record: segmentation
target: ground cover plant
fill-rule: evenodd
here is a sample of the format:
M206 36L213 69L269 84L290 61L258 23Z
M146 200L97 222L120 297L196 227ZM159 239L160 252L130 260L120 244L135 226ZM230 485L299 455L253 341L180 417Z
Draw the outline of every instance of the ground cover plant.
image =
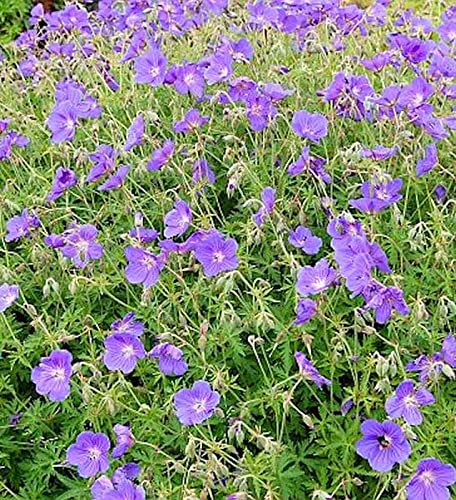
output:
M456 99L456 8L448 1L422 5L419 12L382 0L363 8L333 0L259 0L247 3L227 0L104 0L71 4L49 15L38 5L31 12L30 29L2 48L0 70L0 490L4 498L35 499L379 499L440 500L452 498L455 470L454 368L456 364L454 210Z

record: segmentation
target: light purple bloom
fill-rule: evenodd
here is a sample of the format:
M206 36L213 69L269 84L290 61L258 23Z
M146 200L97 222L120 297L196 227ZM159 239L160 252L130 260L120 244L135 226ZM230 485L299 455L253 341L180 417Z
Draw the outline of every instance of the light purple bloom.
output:
M317 305L315 301L308 298L298 300L296 314L296 318L293 324L297 326L307 323L316 314L317 310Z
M127 140L123 150L127 151L131 151L134 147L143 143L145 131L145 123L143 115L139 114L134 120L128 130L127 135Z
M60 143L66 141L73 141L75 134L78 121L78 113L72 102L68 101L64 101L56 104L49 116L47 122L47 124L52 133L51 141L54 143Z
M428 390L423 387L419 387L415 388L413 380L407 379L400 384L396 389L395 394L386 401L385 408L388 415L393 418L403 417L406 422L411 425L419 425L423 422L423 417L419 409L420 407L429 405L435 402L433 395Z
M128 262L125 272L127 280L131 283L136 284L142 283L145 288L148 288L154 285L158 281L160 272L163 268L163 264L158 257L158 256L142 248L138 248L130 246L125 249L125 257L127 258Z
M431 356L427 356L423 354L416 359L407 363L406 367L406 371L413 372L419 372L419 378L420 382L424 384L430 379L432 380L437 379L438 375L442 372L443 366L443 357L441 353L435 353Z
M425 152L424 156L417 161L416 169L416 173L417 177L420 177L432 170L436 166L438 162L437 147L435 143L430 143L425 148Z
M24 209L20 215L13 217L7 221L6 226L7 233L5 237L5 241L8 242L16 241L23 237L30 237L32 229L40 226L41 224L39 218L34 214L29 214L27 209Z
M204 72L204 76L208 85L212 85L219 82L223 82L228 80L232 74L233 70L232 66L233 60L229 54L217 54L217 53L210 57L208 61L208 65Z
M55 350L47 357L42 358L38 366L32 369L31 380L36 386L36 391L41 395L47 395L51 401L63 401L70 395L70 378L72 374L72 354L66 350Z
M252 217L256 225L259 226L263 225L265 221L267 216L272 213L275 203L275 190L271 187L266 187L262 192L261 197L262 201L262 205L259 210L259 211L255 213Z
M121 165L116 172L112 174L106 181L97 188L100 191L108 191L113 190L118 188L122 185L126 178L130 170L130 165Z
M49 202L53 201L57 199L64 194L64 192L77 184L77 177L74 171L68 168L58 167L50 192L46 199Z
M90 260L97 260L101 258L104 252L103 247L97 240L98 232L94 225L89 224L77 226L64 233L63 238L63 246L61 246L61 252L63 256L71 260L77 268L84 268Z
M294 113L291 126L294 132L299 136L310 140L315 143L317 143L327 135L327 129L328 123L326 117L318 113L313 114L303 110Z
M152 156L146 167L149 171L159 170L168 163L174 151L175 146L172 140L167 139L163 142L163 146L153 151Z
M435 458L426 458L419 463L416 472L412 478L407 484L406 490L407 492L407 500L450 500L451 496L450 492L448 488L456 482L456 469L450 464L446 464Z
M188 370L188 366L184 359L182 350L176 347L172 344L168 342L162 343L155 346L149 354L150 356L158 359L160 371L165 375L172 375L181 376Z
M98 147L96 151L88 156L89 160L95 164L91 169L85 181L85 182L89 183L97 181L109 172L113 172L115 168L116 159L119 154L119 151L111 146L105 145L103 144Z
M147 83L154 87L161 85L164 81L166 72L167 60L160 50L154 48L145 54L136 58L134 65L135 69L135 81L138 83L143 84Z
M311 381L315 383L319 389L322 389L323 385L331 386L331 381L328 379L322 376L312 362L306 358L306 357L303 353L298 351L294 355L296 361L298 365L300 375L306 379Z
M144 324L139 321L135 321L136 313L134 312L130 312L121 319L114 321L111 325L111 333L115 334L124 333L136 336L141 336L144 332Z
M383 324L389 320L394 309L401 315L408 315L409 309L404 299L402 290L397 287L389 287L381 286L378 290L374 291L372 295L368 299L366 305L366 309L375 309L375 318L378 323Z
M120 458L133 446L135 438L134 437L129 426L119 424L115 424L113 429L116 436L116 442L115 446L112 451L112 458Z
M107 337L104 342L104 345L106 349L104 356L104 362L107 368L112 371L119 370L126 374L131 373L136 366L138 359L144 358L146 353L145 352L143 344L137 336L125 333L113 334Z
M204 181L210 184L214 184L216 180L216 177L208 162L204 159L199 159L194 162L192 174L192 179L195 184L201 181Z
M314 267L309 266L305 266L299 269L297 277L296 289L300 295L305 296L321 293L329 288L336 278L336 271L331 267L326 259L322 259L316 263Z
M447 364L453 368L456 368L456 338L451 334L446 336L443 342L442 347L442 351L443 359Z
M369 464L374 470L384 473L388 472L393 468L396 463L402 463L406 461L411 452L411 448L400 426L392 422L388 421L381 423L370 418L361 424L361 430L364 437L356 443L356 450L359 455L368 460Z
M174 132L179 133L187 133L196 130L200 128L210 120L208 115L201 116L199 109L192 108L187 112L182 120L176 122L173 126Z
M188 426L201 423L212 416L220 401L220 396L217 392L212 390L210 384L203 380L199 380L194 383L191 389L182 389L177 392L174 397L174 404L177 417L182 424Z
M398 150L397 146L389 147L378 145L371 149L364 147L362 149L362 157L378 161L383 160L389 159L393 157L397 154Z
M110 446L110 442L108 438L105 434L88 431L80 433L75 443L68 448L66 457L68 462L72 465L77 465L79 476L86 478L96 476L97 474L106 472L109 467L109 462L108 453Z
M372 182L368 181L363 183L361 187L361 193L363 197L359 199L350 200L349 202L351 206L367 213L377 213L385 209L402 198L402 195L399 193L403 185L402 179L398 178L390 181L383 182L377 181Z
M19 285L10 285L5 283L0 286L0 313L5 311L7 309L16 301L19 296Z
M185 233L189 226L191 222L192 218L192 212L190 206L186 202L182 200L175 201L174 207L171 211L166 214L164 220L165 226L164 234L166 238L170 238L180 236Z
M322 240L318 237L314 236L311 231L307 228L303 226L299 226L293 231L289 231L289 236L288 240L290 244L297 248L302 249L305 253L309 255L313 255L318 253L322 245Z
M195 257L202 265L205 276L212 277L224 272L233 270L238 267L238 259L236 254L238 246L237 242L231 238L225 238L219 234L213 234L203 239L196 245L195 252Z

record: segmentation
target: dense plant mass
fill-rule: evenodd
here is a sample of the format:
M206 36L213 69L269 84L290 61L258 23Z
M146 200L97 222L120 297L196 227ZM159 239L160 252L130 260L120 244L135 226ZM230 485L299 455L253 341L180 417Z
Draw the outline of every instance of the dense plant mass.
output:
M454 371L456 363L455 317L454 184L456 109L456 8L439 1L416 12L379 0L366 9L334 0L102 0L97 3L73 3L49 15L38 5L31 11L31 28L2 50L0 69L0 257L0 490L4 498L125 500L156 499L449 499L455 480Z

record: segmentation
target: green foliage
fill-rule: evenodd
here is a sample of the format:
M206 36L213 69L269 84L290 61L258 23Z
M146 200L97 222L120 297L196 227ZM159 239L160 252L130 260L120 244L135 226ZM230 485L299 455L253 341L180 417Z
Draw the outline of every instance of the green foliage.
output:
M28 15L32 5L31 0L2 0L0 3L0 45L14 39L26 26Z

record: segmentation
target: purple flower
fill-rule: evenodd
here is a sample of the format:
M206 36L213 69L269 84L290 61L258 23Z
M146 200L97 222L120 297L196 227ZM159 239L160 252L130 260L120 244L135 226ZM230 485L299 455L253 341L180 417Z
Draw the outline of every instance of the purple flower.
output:
M150 160L147 165L147 170L151 171L158 170L168 163L174 151L175 146L172 140L167 139L163 143L162 147L157 149L153 151L152 156Z
M194 162L192 174L192 179L195 184L199 183L200 181L204 181L210 184L214 184L216 180L216 177L208 162L204 159L199 159Z
M390 51L384 51L386 52L381 52L375 55L370 59L363 59L359 62L367 69L371 71L379 71L388 65L392 63L393 59L393 53Z
M51 401L63 401L70 395L70 378L72 374L72 354L66 350L55 350L47 357L42 358L38 366L32 369L31 378L32 382L36 385L36 391L41 395L47 395Z
M425 148L425 152L424 156L417 161L416 169L416 173L417 177L421 177L433 169L437 165L438 161L437 151L437 147L435 143L430 143Z
M98 181L102 177L109 172L114 171L116 159L119 154L119 151L111 146L105 145L100 145L95 152L89 155L89 160L95 163L91 169L87 177L85 182L89 183Z
M91 488L92 500L146 500L145 492L143 487L135 485L130 479L123 475L120 475L117 479L113 476L117 473L114 473L111 481L107 476L102 476L94 482Z
M397 146L392 147L388 147L380 145L376 145L375 147L371 149L364 147L362 149L362 157L378 161L381 160L389 159L393 157L397 154L398 150Z
M320 293L328 289L334 281L336 277L336 271L331 267L326 259L322 259L316 263L314 267L309 266L305 266L298 271L297 278L296 288L299 294L303 296L306 296Z
M322 376L312 362L306 358L306 357L303 353L298 351L294 355L296 361L298 365L300 375L309 380L315 383L319 389L322 389L323 385L331 386L331 381L328 379Z
M317 143L327 135L327 130L328 122L325 116L318 113L313 114L303 110L294 113L291 126L293 130L298 136L306 138L315 143Z
M130 312L121 319L114 321L111 325L111 333L116 334L126 333L132 335L137 336L141 336L144 332L144 324L139 321L135 321L136 313L134 312Z
M401 106L408 108L410 110L415 110L425 104L428 98L432 96L434 92L434 87L430 84L422 77L417 77L408 85L403 88L401 92L399 97L398 102Z
M58 167L50 192L46 199L49 203L50 202L55 200L64 194L64 192L77 184L77 177L74 171L68 168Z
M51 141L54 143L60 143L66 141L73 141L75 134L78 121L78 113L72 102L68 101L64 101L56 104L48 117L47 124L52 134Z
M103 247L97 240L98 232L94 225L89 224L77 226L69 230L64 236L63 246L61 248L62 255L72 261L77 268L84 268L88 264L89 260L97 260L101 258L104 252Z
M265 221L267 216L273 211L275 203L275 190L271 187L266 187L262 192L261 197L262 201L262 205L257 213L253 214L252 218L257 226L263 225Z
M443 360L450 366L454 368L456 367L456 338L451 334L444 338L442 349Z
M307 323L316 313L317 309L317 305L315 301L308 298L298 300L296 314L296 318L293 324L297 326Z
M177 417L182 424L187 426L201 423L212 416L220 401L220 396L217 392L212 390L210 384L203 380L199 380L194 383L191 389L182 389L177 392L174 397L174 403Z
M456 481L456 469L450 464L446 464L435 458L426 458L419 463L416 472L412 478L407 484L406 490L407 492L407 500L450 500L451 496L448 487L452 486Z
M372 182L368 181L363 183L361 187L362 198L348 201L351 206L367 213L377 213L385 209L402 198L402 195L398 193L402 187L403 182L400 178L385 182L376 181Z
M192 218L192 212L190 207L184 200L179 200L174 203L174 208L166 214L164 219L165 227L164 234L166 238L171 238L176 236L180 236L185 233L189 226L191 222Z
M99 473L104 473L109 467L108 453L110 446L110 442L107 436L102 433L95 433L90 431L80 433L75 443L68 448L66 457L68 462L72 465L78 465L78 472L80 476L86 478L95 476Z
M423 387L415 388L413 380L407 379L400 384L396 389L395 394L386 401L385 406L386 411L389 417L394 418L403 417L406 422L411 425L419 425L423 422L423 417L419 409L422 406L426 406L434 403L435 401L434 397L428 390Z
M390 318L394 309L403 316L408 315L409 309L404 299L402 290L397 287L389 287L381 286L378 290L374 291L372 295L368 298L366 305L366 309L375 309L375 318L378 323L383 324L387 322Z
M193 108L187 112L182 120L175 123L173 127L174 132L179 133L187 133L196 130L200 128L209 121L209 116L206 115L202 116L198 109Z
M212 277L224 272L233 270L238 267L238 259L236 254L238 246L237 242L231 238L225 238L220 234L213 234L203 239L196 245L195 252L195 256L198 262L202 264L204 273L206 277Z
M10 285L5 283L0 286L0 313L5 311L7 309L16 301L19 296L19 285Z
M31 234L31 230L36 227L39 227L41 223L38 217L33 214L29 214L27 209L24 209L20 216L15 216L8 220L6 226L7 233L5 237L5 241L8 242L16 241L23 237L29 237Z
M128 264L125 270L126 279L131 283L136 284L142 283L145 288L148 288L156 284L159 278L160 271L163 269L163 264L158 257L158 256L142 248L137 248L129 245L125 250L125 256L128 260Z
M210 57L208 61L208 65L204 72L204 76L208 85L212 85L219 82L223 82L228 80L231 76L233 72L232 65L233 60L229 54L217 54L217 53Z
M126 374L131 373L136 366L138 359L141 359L145 357L145 352L143 344L137 336L125 333L113 334L107 337L104 342L104 345L106 349L103 360L107 368L112 371L119 370Z
M115 446L112 451L112 458L116 459L122 457L131 447L134 443L134 437L129 426L119 424L115 424L113 429L116 436L116 442Z
M288 240L290 244L297 248L302 249L305 253L309 255L313 255L318 253L322 245L322 240L318 237L314 236L311 231L307 228L303 226L299 226L293 231L289 231L289 236Z
M436 353L431 356L421 355L416 359L407 363L406 367L406 371L411 372L419 372L419 379L422 384L426 383L428 379L436 379L441 372L443 368L443 357L441 353Z
M381 423L373 419L369 419L361 424L361 430L364 437L356 443L356 450L359 455L368 460L369 464L374 470L385 473L390 471L396 463L402 463L406 461L411 452L411 448L400 426L392 422L388 421Z
M259 132L266 128L273 120L277 114L277 109L274 105L272 99L266 96L252 92L245 95L246 107L246 116L249 121L251 127L255 132Z
M162 343L155 346L149 354L150 356L158 359L160 371L165 375L172 375L181 376L188 370L188 366L184 359L182 350L176 347L172 344L168 342Z
M447 189L444 185L440 184L437 184L434 189L433 193L435 198L438 203L443 203L446 197L447 193Z
M108 191L113 190L118 188L122 185L126 178L130 170L130 165L121 165L116 172L111 175L106 181L97 188L100 191Z
M136 58L134 65L135 71L135 81L138 83L143 84L147 83L154 87L161 85L164 81L166 72L167 60L160 50L154 48L145 54Z
M181 94L189 93L200 99L204 95L205 85L205 81L202 73L197 64L193 63L188 63L175 69L175 77L173 84L176 91Z
M143 115L139 114L133 121L127 132L127 140L123 150L127 151L131 151L134 147L143 143L145 131L145 123Z

